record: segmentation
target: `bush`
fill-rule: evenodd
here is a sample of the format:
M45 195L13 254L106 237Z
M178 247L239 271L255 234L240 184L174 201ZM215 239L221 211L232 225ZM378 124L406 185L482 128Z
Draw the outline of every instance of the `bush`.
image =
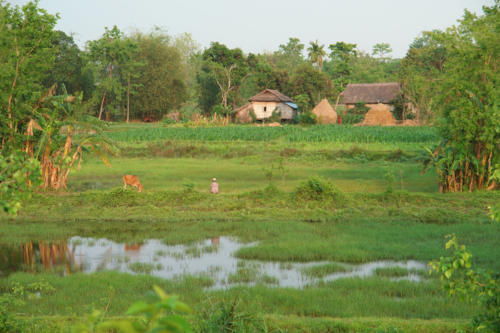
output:
M300 114L295 115L294 122L298 124L305 125L311 125L316 124L317 120L317 116L311 112L304 112Z
M300 184L296 189L294 193L294 197L301 200L327 200L344 201L344 196L330 181L317 177L310 177L308 180Z
M276 110L278 109L276 107L271 114L271 116L265 120L267 121L265 122L271 122L269 123L277 122L281 122L281 112Z
M348 110L349 113L352 114L356 115L360 115L364 117L367 112L369 111L369 107L367 107L365 102L360 102L356 103L354 108Z
M364 118L364 115L355 114L345 113L342 117L341 115L342 123L343 124L356 124L362 122Z

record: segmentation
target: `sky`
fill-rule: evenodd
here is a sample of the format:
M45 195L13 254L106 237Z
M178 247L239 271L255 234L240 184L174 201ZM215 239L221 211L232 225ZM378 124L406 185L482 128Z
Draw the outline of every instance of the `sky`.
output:
M372 46L377 43L389 43L393 49L392 56L397 58L404 57L410 44L422 31L437 29L442 30L457 23L457 19L461 18L466 9L481 15L483 5L491 6L495 0L255 0L251 1L229 0L40 0L39 6L52 14L59 13L60 17L56 29L73 34L75 41L82 48L88 40L98 39L104 33L104 27L116 26L126 33L138 30L149 33L155 26L163 28L173 36L188 32L198 42L201 48L208 47L212 41L220 42L231 48L239 47L246 53L258 53L275 51L291 37L299 38L304 44L317 40L328 50L328 45L341 41L357 44L360 50L371 52ZM11 0L7 3L23 5L28 0Z

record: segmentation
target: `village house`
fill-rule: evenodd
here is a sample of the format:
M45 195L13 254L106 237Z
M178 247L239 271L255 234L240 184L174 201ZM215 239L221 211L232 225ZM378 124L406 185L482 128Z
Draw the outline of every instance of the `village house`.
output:
M341 103L346 105L347 110L355 107L356 103L364 102L369 109L376 105L383 104L389 107L390 111L393 111L394 107L391 103L401 95L401 88L398 82L392 82L388 83L358 84L348 84L345 90L340 95L342 99Z
M256 95L250 98L248 103L236 110L236 118L241 122L248 122L253 121L250 112L252 109L257 121L261 121L271 117L274 112L280 112L281 121L291 121L296 116L298 107L294 104L292 99L276 90L266 89Z

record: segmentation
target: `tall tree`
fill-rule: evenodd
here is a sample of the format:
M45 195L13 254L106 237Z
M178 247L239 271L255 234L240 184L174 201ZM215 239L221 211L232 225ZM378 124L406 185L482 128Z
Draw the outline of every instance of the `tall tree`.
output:
M200 74L197 78L211 81L219 88L220 100L223 107L227 108L229 103L234 110L240 101L239 91L243 82L249 75L249 67L246 58L240 48L230 49L226 46L217 42L213 42L210 47L203 52L203 64L202 71L209 76ZM201 91L201 96L213 93L209 90ZM205 81L205 87L210 87L210 83ZM214 106L212 105L210 109Z
M373 46L372 52L372 56L374 56L382 60L382 61L386 61L389 57L389 55L392 51L392 49L389 43L378 43Z
M317 39L315 42L310 42L310 46L307 48L308 52L309 58L312 63L317 65L319 72L323 71L322 70L323 64L323 59L326 55L326 51L324 49L324 45L320 45Z
M298 38L291 37L287 43L287 44L279 44L279 50L275 52L273 57L274 63L277 67L281 69L285 69L291 71L295 70L298 66L304 62L303 53L305 46Z
M133 117L140 118L150 117L154 119L159 119L172 110L178 109L185 101L187 97L186 79L185 76L186 72L185 65L177 48L173 46L171 37L163 31L157 29L148 34L136 33L132 36L133 41L138 45L139 51L132 60L142 64L140 71L136 76L135 82L137 85L137 95L131 103Z
M332 80L326 74L315 69L309 64L305 63L305 64L300 65L291 78L291 87L292 85L293 96L300 95L307 95L310 109L315 106L322 98L332 98L334 93Z
M55 61L51 69L44 78L44 86L48 89L55 83L57 83L57 94L63 94L63 86L68 93L72 94L83 90L82 73L82 69L84 65L80 49L78 47L74 41L72 36L68 35L62 31L55 31L54 38L52 43L56 52L55 57Z
M122 101L126 87L122 82L126 81L121 78L120 66L127 64L131 60L132 54L137 47L130 39L125 38L124 34L115 26L111 29L105 28L105 32L100 39L88 42L89 54L97 69L98 76L98 87L97 92L100 97L100 104L98 118L101 119L105 107L108 103L108 116L112 112L122 108Z
M416 118L418 123L426 123L433 120L434 114L431 108L437 87L440 83L446 57L446 50L443 44L439 42L426 33L413 41L405 57L401 62L401 66L399 72L400 80L405 98L412 104L416 112Z
M357 55L356 44L351 44L343 42L339 42L330 45L329 48L331 51L329 57L329 61L325 65L325 72L330 75L338 91L342 91L345 87L350 81L350 77L352 73L353 69L353 63Z

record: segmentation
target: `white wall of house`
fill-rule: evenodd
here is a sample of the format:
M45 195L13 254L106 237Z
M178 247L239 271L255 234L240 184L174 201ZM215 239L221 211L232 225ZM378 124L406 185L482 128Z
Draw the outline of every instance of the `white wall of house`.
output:
M292 119L296 115L296 111L288 105L284 103L270 102L252 102L252 107L257 119L259 120L264 119L271 117L272 113L276 108L281 114L281 119Z

